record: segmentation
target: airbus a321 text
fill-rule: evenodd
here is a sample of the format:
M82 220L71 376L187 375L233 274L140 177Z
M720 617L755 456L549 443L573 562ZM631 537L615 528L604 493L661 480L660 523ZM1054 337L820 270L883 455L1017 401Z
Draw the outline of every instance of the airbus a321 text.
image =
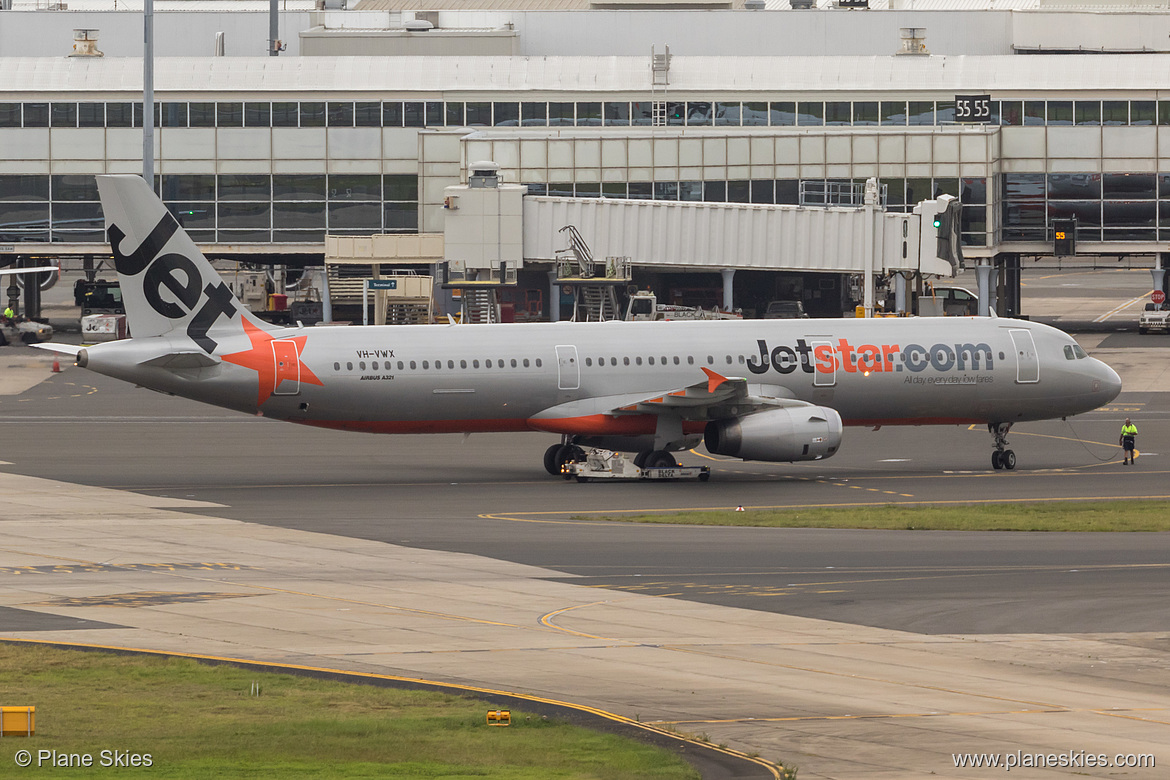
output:
M139 176L97 176L109 240L121 286L132 339L72 349L78 366L156 390L236 410L323 428L379 433L544 431L561 437L547 450L544 466L554 475L589 446L636 454L635 463L648 468L674 466L674 453L704 443L711 453L749 460L792 462L830 457L841 447L843 426L985 424L994 437L993 467L1012 469L1017 459L1004 438L1013 423L1076 415L1110 402L1121 390L1120 378L1107 364L1088 356L1068 334L1041 324L991 317L385 326L320 328L275 328L248 312Z

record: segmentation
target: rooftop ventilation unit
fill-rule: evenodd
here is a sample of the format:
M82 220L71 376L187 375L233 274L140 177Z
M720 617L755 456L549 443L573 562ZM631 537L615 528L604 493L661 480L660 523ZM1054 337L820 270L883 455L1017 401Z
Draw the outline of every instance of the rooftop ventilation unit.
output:
M405 22L404 29L410 32L426 32L434 29L434 25L429 21L421 19L416 19Z
M898 55L929 55L925 42L926 32L926 28L900 28L901 48L895 53Z
M480 161L471 163L469 167L469 175L468 184L469 188L497 188L499 184L498 165L491 161Z
M815 8L816 4L815 0L789 0L791 8L794 10L810 10Z
M72 57L103 57L105 54L97 49L98 29L74 29L74 35L73 54L68 55Z

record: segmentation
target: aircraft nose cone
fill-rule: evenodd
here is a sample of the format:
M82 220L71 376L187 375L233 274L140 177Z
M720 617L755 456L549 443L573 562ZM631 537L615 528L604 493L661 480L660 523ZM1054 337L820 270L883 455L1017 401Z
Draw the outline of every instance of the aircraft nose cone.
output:
M1098 361L1100 370L1096 372L1098 376L1094 379L1094 384L1100 383L1097 391L1101 399L1101 405L1108 403L1115 399L1119 394L1122 388L1122 382L1120 376L1109 366L1102 362Z

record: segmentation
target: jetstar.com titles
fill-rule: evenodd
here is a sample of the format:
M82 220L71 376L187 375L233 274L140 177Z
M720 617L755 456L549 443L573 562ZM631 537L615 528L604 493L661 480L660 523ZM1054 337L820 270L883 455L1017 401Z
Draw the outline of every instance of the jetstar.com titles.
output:
M747 366L753 374L763 374L771 370L784 374L789 374L799 369L806 373L832 373L839 370L851 373L892 372L908 371L916 373L931 369L941 372L954 371L991 371L994 367L993 349L986 343L935 344L928 347L917 344L896 345L852 344L846 339L842 338L835 341L823 341L798 339L794 346L780 345L771 348L765 339L756 340L759 354L748 359Z

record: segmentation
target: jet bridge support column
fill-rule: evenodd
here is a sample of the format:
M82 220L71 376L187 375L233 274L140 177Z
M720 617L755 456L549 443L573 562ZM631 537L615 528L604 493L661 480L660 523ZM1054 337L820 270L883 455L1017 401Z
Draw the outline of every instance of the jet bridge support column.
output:
M976 270L978 302L978 316L990 316L991 289L991 274L994 269L990 259L980 258L977 262Z
M1155 268L1151 269L1151 273L1153 278L1153 289L1165 292L1167 288L1167 266L1170 265L1170 253L1159 253L1156 258L1155 264Z
M549 310L548 314L550 322L556 322L560 321L560 286L556 270L548 271L549 283Z
M721 272L723 287L723 310L729 312L734 310L733 287L733 281L735 273L735 269L723 268Z
M900 315L908 313L908 280L904 273L899 272L894 274L895 312Z

